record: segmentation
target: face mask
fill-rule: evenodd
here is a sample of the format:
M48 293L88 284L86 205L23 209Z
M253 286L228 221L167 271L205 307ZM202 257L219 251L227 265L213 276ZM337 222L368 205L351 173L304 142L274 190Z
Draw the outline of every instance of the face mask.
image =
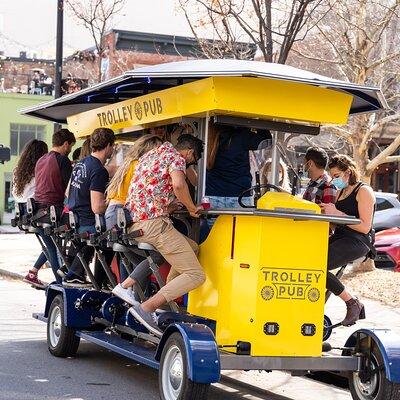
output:
M339 177L332 179L331 183L338 189L340 190L345 189L348 185L348 183L344 181L342 177Z

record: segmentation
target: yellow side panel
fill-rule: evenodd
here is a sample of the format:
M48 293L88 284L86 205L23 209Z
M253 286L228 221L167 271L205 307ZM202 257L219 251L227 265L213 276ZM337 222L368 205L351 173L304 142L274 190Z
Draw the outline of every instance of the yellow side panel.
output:
M200 261L206 272L207 280L202 286L189 294L188 311L193 314L213 319L217 322L216 338L219 345L234 345L239 341L251 342L251 356L321 356L325 283L329 224L324 222L304 221L266 217L240 216L219 216L208 238L200 247ZM268 193L265 198L271 197L272 204L279 197L292 208L309 207L312 211L314 205L284 194ZM274 335L265 334L266 323L274 323L279 325L279 331ZM302 324L312 324L315 330L313 336L305 336L302 332Z

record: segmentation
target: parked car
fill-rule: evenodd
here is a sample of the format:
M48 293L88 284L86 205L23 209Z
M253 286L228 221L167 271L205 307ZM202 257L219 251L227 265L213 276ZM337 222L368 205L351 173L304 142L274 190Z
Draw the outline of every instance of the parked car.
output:
M376 234L375 243L375 247L377 251L377 255L375 259L375 266L378 268L382 268L392 270L396 272L400 272L400 228L396 227L391 229L381 231Z
M373 223L373 226L376 232L395 227L400 227L400 202L398 198L397 194L393 193L379 192L375 192L376 202L377 207Z

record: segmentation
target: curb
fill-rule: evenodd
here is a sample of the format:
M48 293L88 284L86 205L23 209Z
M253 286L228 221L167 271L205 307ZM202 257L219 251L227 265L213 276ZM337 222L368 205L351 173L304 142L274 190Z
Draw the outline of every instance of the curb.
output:
M18 280L22 281L24 278L24 276L17 273L8 271L3 269L0 269L0 276L1 276L12 279L17 280Z

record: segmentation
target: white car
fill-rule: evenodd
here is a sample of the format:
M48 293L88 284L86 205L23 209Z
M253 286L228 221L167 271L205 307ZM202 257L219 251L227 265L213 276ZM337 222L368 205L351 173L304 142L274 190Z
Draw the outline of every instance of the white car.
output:
M400 227L400 202L398 198L397 194L393 193L379 192L375 192L376 202L376 211L375 216L373 222L373 226L375 231L379 231L395 227Z

